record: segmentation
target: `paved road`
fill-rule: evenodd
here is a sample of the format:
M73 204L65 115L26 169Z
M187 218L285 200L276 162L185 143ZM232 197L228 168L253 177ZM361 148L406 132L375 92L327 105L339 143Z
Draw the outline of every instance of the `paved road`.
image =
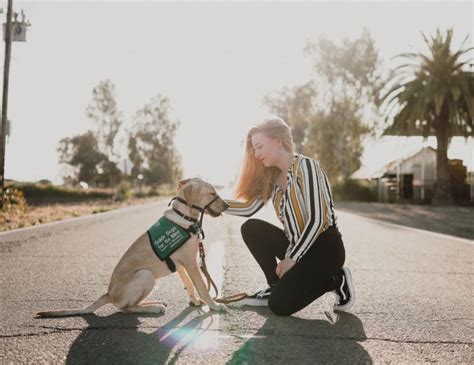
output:
M472 308L473 242L375 221L347 213L337 212L346 248L346 265L351 268L358 301L350 314L332 314L332 322L324 313L332 304L332 295L326 295L291 317L276 317L266 308L254 309L233 304L226 314L216 314L205 309L198 310L187 306L188 298L176 273L158 281L151 298L168 300L168 309L164 315L139 315L118 313L112 305L105 306L94 315L56 319L34 319L33 314L40 310L88 305L106 291L112 268L134 239L151 225L168 205L166 199L158 202L21 230L0 235L1 278L0 359L3 363L186 363L247 364L276 363L406 363L438 361L444 363L472 363L472 324L474 317ZM226 215L215 219L205 218L206 247L210 271L225 295L243 291L252 292L265 284L264 277L240 238L240 224L246 219ZM273 212L266 208L253 217L266 219L278 225Z

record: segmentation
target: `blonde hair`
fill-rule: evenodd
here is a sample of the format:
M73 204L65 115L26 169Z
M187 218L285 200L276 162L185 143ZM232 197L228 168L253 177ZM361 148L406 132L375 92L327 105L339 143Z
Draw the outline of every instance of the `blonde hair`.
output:
M265 167L262 162L256 159L254 155L254 149L252 145L252 136L260 131L269 138L277 138L281 140L285 149L289 152L294 153L294 145L291 130L287 123L280 117L266 118L262 123L252 127L247 133L245 153L240 173L234 193L234 198L238 199L253 200L260 197L265 203L271 196L273 185L280 172L278 168L273 166Z

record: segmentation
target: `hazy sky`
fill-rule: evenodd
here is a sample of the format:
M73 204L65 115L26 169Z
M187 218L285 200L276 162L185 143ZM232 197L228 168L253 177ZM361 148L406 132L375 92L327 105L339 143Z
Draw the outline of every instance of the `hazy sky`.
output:
M365 25L374 38L383 60L389 65L389 58L401 52L424 50L423 42L420 32L433 33L436 28L454 28L454 48L458 47L467 34L472 34L473 2L308 2L304 3L240 2L215 3L193 2L88 2L82 1L40 2L15 2L14 9L18 11L23 8L32 25L28 30L26 43L17 42L13 44L10 76L9 119L13 121L12 134L6 150L6 177L21 180L35 180L46 178L61 182L57 150L59 139L83 133L93 126L85 114L92 90L102 80L109 78L115 83L120 107L128 124L134 113L158 93L171 98L172 114L182 122L177 135L177 144L183 158L185 177L200 176L214 184L227 184L238 173L243 152L243 140L248 129L268 114L261 100L267 94L283 87L302 84L313 77L310 60L303 55L303 49L309 40L314 40L324 34L338 43L343 37L359 37ZM391 160L415 151L421 147L420 139L387 138L379 142L367 141L363 161L371 170ZM449 156L461 158L473 169L473 143L454 139ZM5 17L7 0L2 3Z

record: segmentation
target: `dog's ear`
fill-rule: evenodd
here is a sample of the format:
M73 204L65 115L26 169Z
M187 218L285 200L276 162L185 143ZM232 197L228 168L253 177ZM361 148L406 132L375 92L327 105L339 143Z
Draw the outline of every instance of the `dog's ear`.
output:
M179 180L179 185L178 183L177 191L180 191L185 184L192 179L189 178L187 179L183 179Z
M189 204L187 205L192 205L194 201L196 193L197 188L195 185L197 184L189 184L185 186L183 190L184 200Z

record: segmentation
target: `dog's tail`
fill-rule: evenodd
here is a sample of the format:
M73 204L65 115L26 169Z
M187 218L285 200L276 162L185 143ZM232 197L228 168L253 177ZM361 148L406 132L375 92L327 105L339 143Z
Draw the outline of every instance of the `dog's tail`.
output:
M52 311L40 312L36 313L36 317L57 317L70 316L86 314L90 314L94 312L101 307L109 303L110 303L110 299L108 293L103 295L92 304L89 306L84 308L80 308L63 310L56 310Z

